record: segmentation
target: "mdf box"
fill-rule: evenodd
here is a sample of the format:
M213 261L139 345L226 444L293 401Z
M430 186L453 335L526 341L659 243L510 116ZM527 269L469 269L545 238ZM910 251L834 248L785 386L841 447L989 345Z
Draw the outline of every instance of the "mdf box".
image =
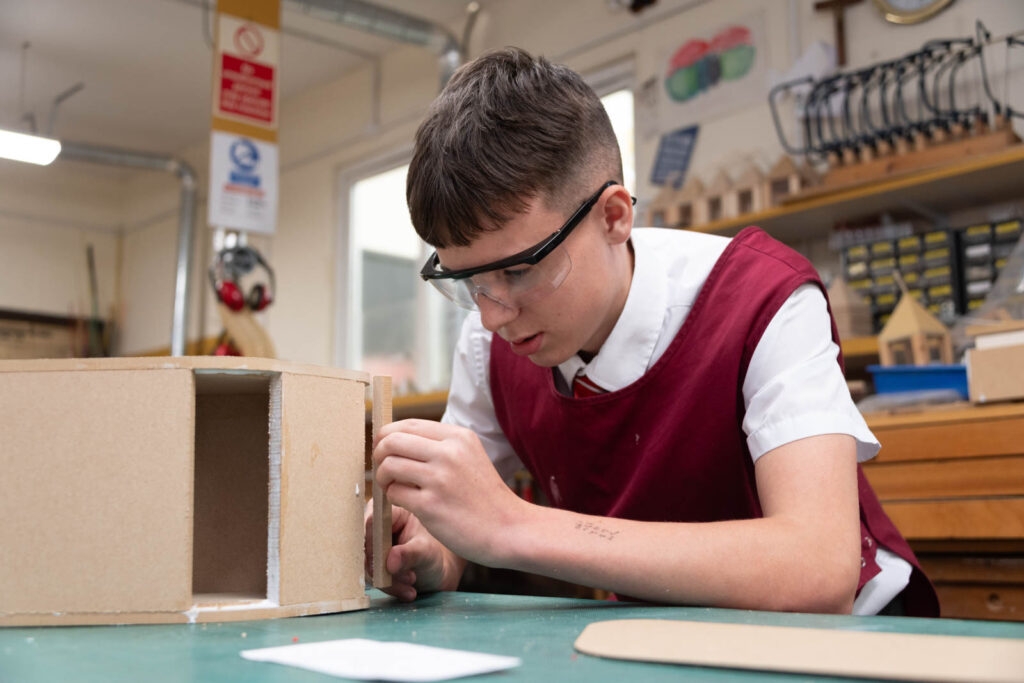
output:
M362 373L247 358L184 358L0 361L0 625L143 623L225 621L334 612L368 607L364 586L363 506L366 386L370 377Z

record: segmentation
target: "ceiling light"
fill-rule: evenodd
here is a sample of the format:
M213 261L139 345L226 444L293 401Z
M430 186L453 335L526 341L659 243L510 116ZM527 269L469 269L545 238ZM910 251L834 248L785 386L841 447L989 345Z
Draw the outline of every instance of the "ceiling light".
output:
M57 157L61 150L61 145L59 141L39 136L20 133L0 129L0 158L8 159L42 165L48 165Z

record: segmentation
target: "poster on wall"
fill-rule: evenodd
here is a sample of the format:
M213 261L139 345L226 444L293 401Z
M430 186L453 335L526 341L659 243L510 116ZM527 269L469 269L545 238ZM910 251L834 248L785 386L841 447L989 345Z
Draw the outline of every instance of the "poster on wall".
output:
M275 230L278 202L278 169L277 146L263 141L221 131L214 131L211 138L210 189L208 212L209 225L261 233L272 234Z
M218 0L217 27L213 66L213 85L208 222L211 227L273 234L276 228L278 201L278 158L277 143L280 55L280 0Z
M650 137L688 125L701 123L765 101L769 87L768 56L764 15L760 11L739 16L735 19L665 41L656 51L655 67L660 71L643 81L637 105L648 108L646 119L650 124L645 136Z

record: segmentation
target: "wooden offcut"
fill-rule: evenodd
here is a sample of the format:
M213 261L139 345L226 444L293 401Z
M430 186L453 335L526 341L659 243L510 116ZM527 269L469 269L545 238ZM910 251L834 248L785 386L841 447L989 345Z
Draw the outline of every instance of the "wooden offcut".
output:
M372 548L373 555L372 582L374 587L381 588L392 586L392 578L386 567L386 560L392 545L392 508L385 492L377 483L377 463L373 463L373 507ZM391 378L387 376L377 376L372 379L373 396L372 413L372 424L373 440L375 444L382 427L392 421L392 397Z
M1024 670L1024 642L1012 639L890 633L856 630L821 629L648 619L625 619L590 623L575 642L576 649L586 654L610 658L772 672L912 681L950 682L971 681L983 683L1018 683Z

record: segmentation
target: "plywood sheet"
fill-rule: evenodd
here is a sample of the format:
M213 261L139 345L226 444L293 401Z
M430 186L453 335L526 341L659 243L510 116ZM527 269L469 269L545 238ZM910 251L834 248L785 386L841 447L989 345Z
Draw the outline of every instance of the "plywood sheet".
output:
M182 610L190 607L192 563L192 459L194 416L193 379L190 370L167 370L149 373L116 370L102 373L59 372L31 373L13 371L13 362L0 375L0 550L0 596L0 613L127 612L142 610Z
M576 641L575 648L586 654L610 658L777 672L917 681L973 681L989 683L1018 683L1024 670L1024 642L1010 639L962 637L833 630L648 619L633 619L598 622L588 625Z
M346 599L363 594L363 456L365 444L365 388L363 383L284 373L281 378L282 394L281 436L280 601L282 605Z

